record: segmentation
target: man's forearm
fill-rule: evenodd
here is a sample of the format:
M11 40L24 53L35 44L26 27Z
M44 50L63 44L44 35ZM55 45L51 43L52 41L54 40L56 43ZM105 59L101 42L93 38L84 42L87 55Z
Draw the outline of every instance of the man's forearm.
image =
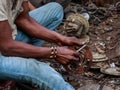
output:
M24 11L17 17L16 22L17 26L18 26L24 30L24 32L25 32L31 36L38 38L39 38L49 41L53 42L57 42L61 41L62 37L63 36L53 31L49 30L38 23L32 18L30 17L28 13L29 13L29 7L27 6L29 6L28 2L24 2L22 5L24 9Z
M31 36L38 38L39 38L52 42L57 42L61 40L62 39L62 35L59 34L53 31L47 29L39 24L33 19L30 17L28 18L19 18L15 21L18 21L16 22L18 26L22 28L24 31L25 32Z
M1 21L0 24L0 51L3 55L12 56L16 56L27 57L38 58L36 57L43 58L48 58L50 55L50 48L46 48L38 47L31 45L21 42L13 40L12 37L11 32L12 34L11 30L12 31L9 24L7 20L3 21Z
M9 43L8 41L7 45L3 46L1 49L2 54L8 56L15 56L24 57L39 58L49 58L50 54L50 48L40 47L33 46L28 44L16 41L11 42Z

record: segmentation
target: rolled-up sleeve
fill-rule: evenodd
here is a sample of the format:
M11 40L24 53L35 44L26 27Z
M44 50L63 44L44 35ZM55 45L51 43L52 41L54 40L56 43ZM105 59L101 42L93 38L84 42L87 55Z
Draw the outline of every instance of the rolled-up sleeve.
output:
M6 6L6 0L0 0L0 21L3 21L8 19L7 15Z

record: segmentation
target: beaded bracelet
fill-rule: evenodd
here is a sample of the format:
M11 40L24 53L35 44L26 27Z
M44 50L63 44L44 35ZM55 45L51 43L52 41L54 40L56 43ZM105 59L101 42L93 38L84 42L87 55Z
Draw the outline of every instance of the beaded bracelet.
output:
M56 46L52 46L51 49L50 55L50 59L55 59L56 57L57 51L57 47Z

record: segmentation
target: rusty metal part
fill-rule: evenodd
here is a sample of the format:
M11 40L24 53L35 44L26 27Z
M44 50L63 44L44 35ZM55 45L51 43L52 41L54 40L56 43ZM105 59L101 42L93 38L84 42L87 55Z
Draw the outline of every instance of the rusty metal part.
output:
M95 15L99 17L102 17L100 16L104 17L108 15L109 14L106 8L102 7L97 7L94 3L90 2L92 3L88 3L86 6L87 11L88 10L90 15Z
M92 63L92 59L93 59L91 51L90 52L89 47L85 46L86 47L82 46L81 47L81 51L79 48L80 51L79 52L80 54L78 58L79 58L79 61L72 61L65 65L63 65L66 70L70 73L75 74L80 74L84 72L90 68ZM78 51L78 47L74 47L71 48L76 50L76 48L77 48Z
M66 31L67 36L74 36L79 38L82 36L80 35L85 35L88 31L89 27L89 23L81 14L77 13L75 14L70 14L67 18L64 23L64 27L63 25L64 29L65 33Z
M94 3L91 2L86 4L86 9L88 10L90 14L95 14L97 12L98 8Z
M104 20L111 16L112 15L112 11L115 9L113 8L110 9L109 7L109 11L107 8L103 7L99 7L95 4L93 2L89 2L87 3L86 4L86 8L89 13L90 17L90 18L89 22L94 25L98 25L100 23Z

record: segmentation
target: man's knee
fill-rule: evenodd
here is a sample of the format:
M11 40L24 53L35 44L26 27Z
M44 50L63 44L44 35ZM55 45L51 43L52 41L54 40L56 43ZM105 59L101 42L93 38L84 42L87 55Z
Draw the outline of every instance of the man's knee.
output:
M59 3L55 2L51 2L46 5L50 5L51 10L55 12L56 13L57 13L62 16L63 16L64 13L63 8Z

